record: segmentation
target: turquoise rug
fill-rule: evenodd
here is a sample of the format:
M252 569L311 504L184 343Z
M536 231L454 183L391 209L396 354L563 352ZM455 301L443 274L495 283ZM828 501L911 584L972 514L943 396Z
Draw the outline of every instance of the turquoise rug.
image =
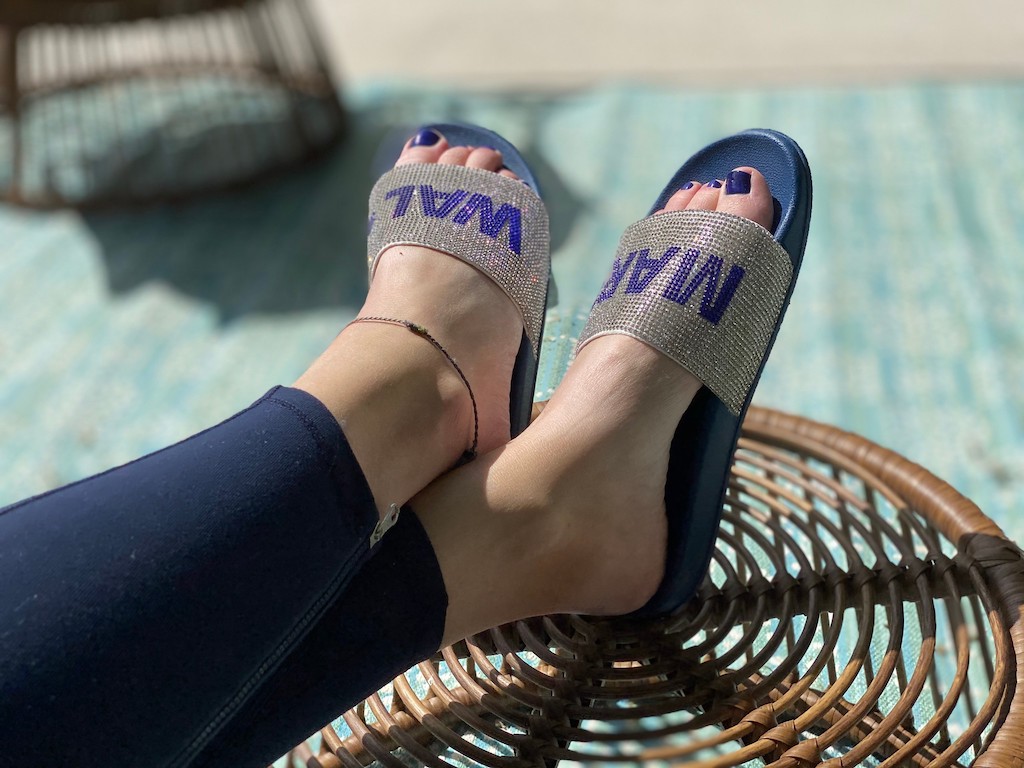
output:
M675 167L694 149L722 135L756 125L780 128L803 144L815 173L815 213L801 282L755 401L849 428L916 460L970 496L1012 535L1024 541L1024 520L1017 513L1024 481L1024 323L1020 317L1024 284L1024 199L1017 193L1024 166L1019 130L1024 121L1024 89L1017 85L710 92L612 86L561 97L464 95L386 84L348 94L355 128L350 141L320 165L239 194L179 206L120 213L32 213L0 206L0 415L0 505L85 476L188 435L241 408L273 384L292 381L354 313L364 292L364 208L378 144L393 128L431 119L467 120L491 126L524 148L538 170L551 204L558 303L550 309L537 396L549 397L569 361L575 338L605 274L621 228L642 214Z

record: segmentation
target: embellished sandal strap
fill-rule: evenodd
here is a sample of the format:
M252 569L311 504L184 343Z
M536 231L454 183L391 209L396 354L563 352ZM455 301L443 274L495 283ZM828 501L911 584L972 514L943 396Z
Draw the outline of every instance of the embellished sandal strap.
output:
M588 341L606 334L624 334L638 338L676 361L699 379L735 415L739 415L763 361L793 277L792 259L765 228L746 219L725 212L689 210L654 214L630 226L622 236L610 276L594 304L578 344L577 353Z
M525 184L490 171L451 165L423 164L403 164L383 175L371 191L368 240L369 273L371 281L379 255L393 245L421 245L459 258L484 273L506 293L521 314L525 330L535 355L539 354L541 330L543 326L549 267L549 228L547 211L540 197Z

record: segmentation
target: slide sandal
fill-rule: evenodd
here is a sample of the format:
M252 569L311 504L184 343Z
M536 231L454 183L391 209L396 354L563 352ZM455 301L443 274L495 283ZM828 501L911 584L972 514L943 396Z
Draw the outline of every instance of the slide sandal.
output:
M665 573L655 595L633 617L671 614L694 595L709 568L735 448L744 416L790 300L803 255L810 220L812 189L810 170L802 150L791 138L775 131L755 129L715 142L688 159L661 193L647 217L627 228L620 242L611 275L594 304L576 350L601 335L624 334L638 338L678 362L704 384L681 419L672 442L665 494L668 534ZM755 167L764 175L775 200L775 218L771 232L750 220L720 211L688 210L651 215L688 181L720 179L740 165Z
M524 430L530 421L550 275L549 226L547 213L535 177L516 148L501 136L481 127L464 124L430 124L421 127L442 134L451 146L487 146L501 151L505 166L523 181L506 178L493 172L464 166L406 163L383 174L371 191L368 242L369 273L371 282L379 256L392 245L420 245L454 256L484 273L508 295L522 317L523 333L510 384L510 422L512 438Z

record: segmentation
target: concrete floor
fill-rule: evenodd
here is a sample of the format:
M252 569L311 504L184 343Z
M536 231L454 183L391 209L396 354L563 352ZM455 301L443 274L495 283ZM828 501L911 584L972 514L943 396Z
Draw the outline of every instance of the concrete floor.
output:
M831 0L779 0L751 3L694 3L681 0L520 0L507 4L450 0L414 4L406 0L311 0L340 75L350 82L381 78L393 78L468 89L563 89L617 80L634 80L670 84L724 86L742 85L863 84L933 80L1015 79L1024 75L1024 6L1017 0L863 0L841 3Z

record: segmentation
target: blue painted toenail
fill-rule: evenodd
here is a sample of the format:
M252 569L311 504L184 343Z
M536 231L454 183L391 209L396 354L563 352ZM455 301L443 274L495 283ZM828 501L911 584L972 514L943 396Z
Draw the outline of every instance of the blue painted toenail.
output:
M693 188L696 184L696 182L692 181L690 181L683 185L682 189L684 190L688 190Z
M427 147L435 145L441 138L440 134L433 130L424 128L419 131L413 139L410 146L423 146Z
M726 175L725 194L746 194L750 192L751 188L751 174L746 171L735 170Z
M716 179L717 180L712 180L708 182L706 186L713 188L718 188L722 187L722 182Z

